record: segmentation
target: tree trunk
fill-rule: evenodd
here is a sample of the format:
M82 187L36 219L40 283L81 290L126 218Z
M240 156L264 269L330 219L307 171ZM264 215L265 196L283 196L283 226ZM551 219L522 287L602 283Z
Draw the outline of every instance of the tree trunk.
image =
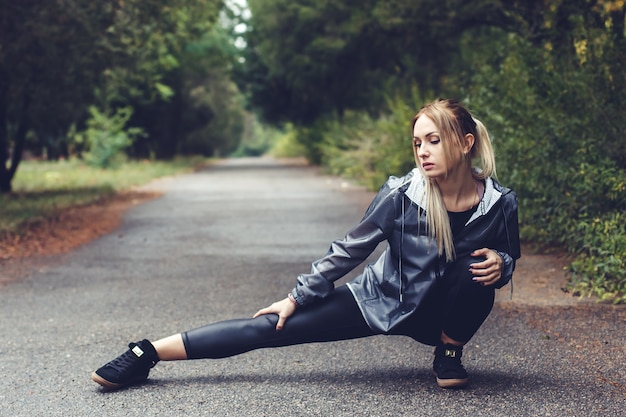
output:
M23 150L29 126L29 111L30 97L25 97L22 105L20 117L17 130L15 136L10 168L9 167L10 181L13 178L22 159Z
M8 86L8 80L4 68L0 67L0 194L11 193L11 177L6 165L8 160L8 151L9 147L8 140L7 102Z
M28 128L28 112L30 99L25 96L21 108L21 112L17 130L13 142L13 147L9 166L6 165L8 157L9 142L8 137L8 124L6 106L6 94L3 94L2 88L0 88L0 158L2 162L0 165L0 194L12 193L12 180L22 159L22 154Z

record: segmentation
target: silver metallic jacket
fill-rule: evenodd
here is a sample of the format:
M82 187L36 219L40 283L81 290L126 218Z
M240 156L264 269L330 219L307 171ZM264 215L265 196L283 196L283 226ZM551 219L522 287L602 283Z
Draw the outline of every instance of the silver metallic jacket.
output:
M311 273L298 276L296 286L291 293L299 305L306 305L333 292L335 282L364 261L376 248L385 239L389 245L377 261L366 266L363 272L347 284L358 304L370 328L385 333L417 309L436 280L443 275L446 265L445 258L438 255L436 242L428 236L425 211L425 179L416 167L403 178L391 177L380 190L370 205L360 223L350 230L343 239L334 241L326 255L312 264ZM476 211L455 239L456 259L467 256L477 249L486 247L495 250L503 260L502 275L495 287L500 289L511 280L517 259L521 257L518 226L516 193L487 177L483 197Z

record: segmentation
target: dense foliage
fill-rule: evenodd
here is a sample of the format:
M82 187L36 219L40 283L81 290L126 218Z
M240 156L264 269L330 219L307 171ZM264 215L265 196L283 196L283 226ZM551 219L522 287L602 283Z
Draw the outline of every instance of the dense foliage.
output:
M241 120L244 116L242 96L229 75L237 56L229 33L228 12L221 0L122 0L100 1L75 0L23 1L0 0L0 162L0 193L10 191L12 181L24 151L38 157L54 159L71 155L117 154L123 148L129 156L168 158L180 153L210 155L229 152L237 147L243 130ZM120 133L128 129L145 132L119 147ZM129 115L122 127L116 125L121 110ZM80 139L95 136L109 139L98 142ZM106 132L106 126L113 126L116 131ZM109 157L100 160L106 165ZM99 149L89 149L92 143Z
M421 102L440 96L461 98L491 130L497 153L500 180L518 191L523 239L543 247L558 246L573 253L571 291L617 302L626 301L626 152L626 122L620 102L626 91L625 5L623 0L471 0L313 1L249 0L253 14L248 35L250 68L257 76L249 78L252 102L269 121L291 120L299 123L299 141L307 147L310 160L327 165L333 172L353 175L374 188L388 175L402 173L410 164L408 121Z

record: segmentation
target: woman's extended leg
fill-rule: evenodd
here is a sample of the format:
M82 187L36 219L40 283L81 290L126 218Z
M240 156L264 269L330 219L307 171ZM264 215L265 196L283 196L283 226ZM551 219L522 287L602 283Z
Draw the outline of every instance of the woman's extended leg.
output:
M369 336L375 334L366 323L354 298L346 285L336 289L334 293L327 298L309 306L298 309L294 315L290 317L281 331L276 331L277 315L271 314L249 319L240 319L218 322L181 333L188 359L222 358L239 354L255 349L284 346L316 342L324 342L351 339Z
M321 342L350 339L370 336L375 334L366 323L350 291L346 286L338 287L331 296L317 303L298 309L294 315L290 317L281 332L275 329L278 318L276 315L264 315L256 318L228 320L211 324L158 340L153 344L146 340L129 344L129 350L93 373L92 380L109 389L115 389L143 381L148 377L149 371L159 360L178 360L228 357L256 349L315 342Z

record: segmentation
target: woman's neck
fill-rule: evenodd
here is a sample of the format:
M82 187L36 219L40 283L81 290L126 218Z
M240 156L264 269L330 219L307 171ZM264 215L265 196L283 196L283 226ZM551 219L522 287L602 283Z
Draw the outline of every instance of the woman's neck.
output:
M450 173L445 179L436 180L439 188L442 195L443 201L447 211L456 212L462 212L470 209L479 203L479 196L478 183L473 177L471 168L460 169Z

